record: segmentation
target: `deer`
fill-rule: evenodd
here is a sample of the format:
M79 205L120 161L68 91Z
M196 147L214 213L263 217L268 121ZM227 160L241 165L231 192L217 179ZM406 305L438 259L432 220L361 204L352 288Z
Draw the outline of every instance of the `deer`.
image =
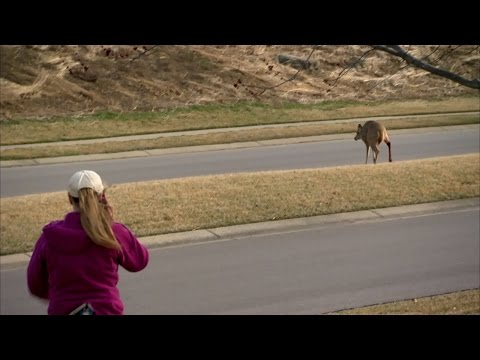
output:
M356 141L362 139L366 146L366 159L365 163L367 165L370 148L374 149L373 150L373 160L374 164L376 164L380 150L379 151L379 146L383 141L387 144L389 151L389 162L392 162L391 149L391 143L385 127L384 125L376 121L370 120L365 123L364 125L358 124L357 133L354 139Z

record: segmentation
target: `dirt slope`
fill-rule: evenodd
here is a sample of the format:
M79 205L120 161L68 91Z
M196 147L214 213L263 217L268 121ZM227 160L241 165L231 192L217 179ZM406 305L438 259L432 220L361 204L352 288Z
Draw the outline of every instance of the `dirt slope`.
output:
M66 114L84 114L102 110L121 111L150 111L179 106L213 103L234 103L240 101L256 101L269 103L288 102L312 103L321 101L342 99L373 100L458 96L479 93L447 80L410 67L397 72L404 64L384 53L374 52L364 59L332 88L325 80L334 81L345 66L354 61L366 50L365 46L322 46L311 55L309 67L298 74L297 80L267 91L259 96L254 95L263 87L274 86L297 73L297 69L287 64L279 64L279 54L307 59L311 51L311 46L250 45L246 46L99 46L70 46L36 45L32 46L0 46L0 119L24 117L44 117ZM471 51L474 46L460 48L442 61L444 65L471 78L480 75L480 50ZM435 46L412 46L411 51L418 55L427 56Z

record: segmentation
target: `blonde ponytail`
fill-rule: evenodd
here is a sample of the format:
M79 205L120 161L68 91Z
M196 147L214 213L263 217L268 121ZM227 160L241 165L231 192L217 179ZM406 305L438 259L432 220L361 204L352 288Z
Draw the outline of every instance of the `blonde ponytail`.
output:
M99 200L98 194L92 189L88 188L84 188L78 191L79 199L78 206L80 211L81 223L83 228L91 240L98 245L109 248L120 249L121 247L116 238L111 228L113 221L112 216L106 205L102 204Z

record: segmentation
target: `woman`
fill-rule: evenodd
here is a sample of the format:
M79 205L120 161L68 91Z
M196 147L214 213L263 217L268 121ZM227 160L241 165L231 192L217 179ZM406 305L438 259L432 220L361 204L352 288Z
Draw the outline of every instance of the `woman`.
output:
M98 174L89 170L81 170L72 175L68 185L68 199L74 210L67 214L63 220L54 221L45 226L41 235L36 244L27 269L28 288L32 295L49 300L48 315L65 315L74 312L80 314L84 308L86 313L93 313L99 315L123 315L124 307L117 286L119 278L118 267L120 265L130 272L138 272L146 267L149 259L148 251L125 225L113 221L113 212L105 197L105 190L102 180Z

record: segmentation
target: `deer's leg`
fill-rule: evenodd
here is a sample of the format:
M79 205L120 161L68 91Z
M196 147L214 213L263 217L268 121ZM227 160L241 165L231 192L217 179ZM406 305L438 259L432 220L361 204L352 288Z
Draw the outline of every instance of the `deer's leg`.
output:
M367 164L368 160L368 159L370 148L368 144L366 144L366 159L365 164Z
M389 141L385 141L388 147L389 153L389 162L392 162L391 149L391 142Z
M378 158L379 152L380 152L377 144L373 145L375 146L372 146L373 152L373 161L375 165L376 163Z

